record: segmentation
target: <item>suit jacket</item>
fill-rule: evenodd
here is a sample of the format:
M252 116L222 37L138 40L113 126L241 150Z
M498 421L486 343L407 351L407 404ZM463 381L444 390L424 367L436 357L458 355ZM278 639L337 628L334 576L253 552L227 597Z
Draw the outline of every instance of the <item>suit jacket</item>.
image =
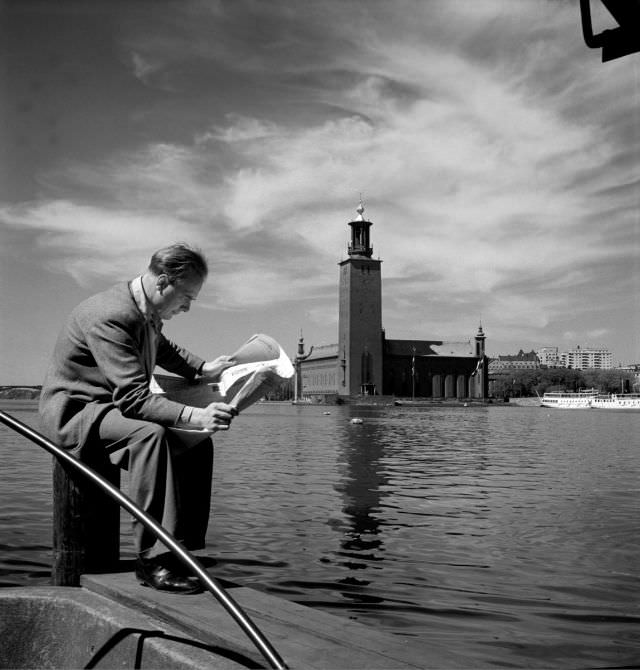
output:
M44 381L40 401L40 413L43 432L60 447L81 450L90 438L93 428L107 412L116 407L125 417L154 422L164 425L175 425L184 405L148 391L152 372L148 361L155 360L164 369L192 380L205 360L177 346L159 333L157 337L157 352L155 357L149 348L153 346L149 333L147 321L134 300L129 283L121 283L84 301L73 310L59 336L54 349L52 360Z

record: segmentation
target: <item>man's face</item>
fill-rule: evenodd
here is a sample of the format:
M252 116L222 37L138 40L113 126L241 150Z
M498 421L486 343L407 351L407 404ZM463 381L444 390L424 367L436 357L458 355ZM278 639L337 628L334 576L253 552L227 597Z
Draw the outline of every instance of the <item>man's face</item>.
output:
M173 283L169 283L168 278L164 275L158 278L159 284L159 296L156 309L161 319L166 320L170 319L175 315L181 312L188 312L191 304L197 297L203 285L203 279L197 278L178 280Z

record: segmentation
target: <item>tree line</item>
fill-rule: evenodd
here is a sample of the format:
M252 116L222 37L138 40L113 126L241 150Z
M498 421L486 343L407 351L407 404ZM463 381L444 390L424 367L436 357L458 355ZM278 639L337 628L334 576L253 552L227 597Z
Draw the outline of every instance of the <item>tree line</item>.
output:
M268 392L265 396L265 400L270 401L288 401L294 399L294 378L282 381L280 385Z
M490 395L497 398L522 397L541 395L548 391L576 391L587 388L594 388L603 393L617 393L640 392L640 388L633 372L617 370L606 370L594 369L578 370L567 368L540 368L536 369L505 370L490 376Z

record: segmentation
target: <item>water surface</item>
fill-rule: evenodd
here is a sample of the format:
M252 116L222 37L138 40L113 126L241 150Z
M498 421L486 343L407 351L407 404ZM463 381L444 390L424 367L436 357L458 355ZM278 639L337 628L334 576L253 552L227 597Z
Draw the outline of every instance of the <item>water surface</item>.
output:
M207 553L218 561L213 574L412 639L413 645L449 645L469 658L506 667L579 668L640 666L639 514L640 510L640 413L548 410L536 407L328 407L261 404L243 413L216 441L214 487ZM45 452L0 425L2 484L0 491L0 585L47 584L51 557L51 459ZM132 558L128 520L123 516L122 556ZM15 417L37 427L34 409L8 409ZM363 419L363 424L351 424L353 415Z

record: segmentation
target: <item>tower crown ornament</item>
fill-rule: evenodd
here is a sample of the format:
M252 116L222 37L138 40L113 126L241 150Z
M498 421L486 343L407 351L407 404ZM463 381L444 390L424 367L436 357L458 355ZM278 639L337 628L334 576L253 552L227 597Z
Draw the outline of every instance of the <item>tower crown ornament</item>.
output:
M373 248L370 244L370 229L372 222L365 220L363 216L364 211L364 206L361 199L356 210L358 216L352 221L348 223L351 228L351 241L348 248L348 252L349 256L355 256L371 258L373 253Z

